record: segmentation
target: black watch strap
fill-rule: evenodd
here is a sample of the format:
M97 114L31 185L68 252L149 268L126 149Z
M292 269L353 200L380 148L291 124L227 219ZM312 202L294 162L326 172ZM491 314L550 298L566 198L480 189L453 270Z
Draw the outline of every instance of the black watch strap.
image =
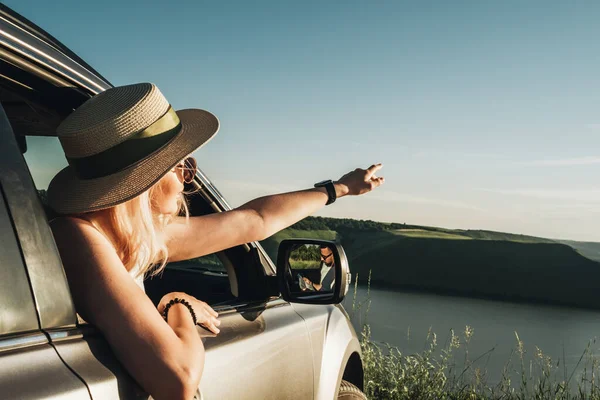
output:
M332 180L326 180L317 183L313 186L316 188L321 187L325 187L327 191L328 195L328 200L326 204L327 205L329 205L335 202L337 197L334 184Z

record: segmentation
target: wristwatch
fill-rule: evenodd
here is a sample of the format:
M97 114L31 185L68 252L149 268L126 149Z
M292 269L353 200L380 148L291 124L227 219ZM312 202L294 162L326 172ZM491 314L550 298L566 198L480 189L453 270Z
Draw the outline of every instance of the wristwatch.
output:
M328 197L329 197L327 202L326 205L330 205L330 204L334 203L337 197L334 184L332 180L325 180L320 182L319 182L314 185L315 188L321 187L325 187L327 191Z

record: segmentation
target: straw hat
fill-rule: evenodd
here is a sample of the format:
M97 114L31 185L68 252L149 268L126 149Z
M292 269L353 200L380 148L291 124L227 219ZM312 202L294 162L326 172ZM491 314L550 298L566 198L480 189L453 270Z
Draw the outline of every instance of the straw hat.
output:
M108 208L136 197L148 189L187 156L207 142L215 135L219 127L218 119L207 111L196 109L174 111L157 87L149 82L111 88L91 98L66 118L58 128L57 132L69 165L55 176L48 187L48 201L51 208L62 214L88 212Z

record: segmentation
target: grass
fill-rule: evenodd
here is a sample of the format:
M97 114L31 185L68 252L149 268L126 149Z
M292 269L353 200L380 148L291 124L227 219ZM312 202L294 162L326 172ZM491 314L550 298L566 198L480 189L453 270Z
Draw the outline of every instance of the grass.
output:
M321 265L320 261L304 260L298 260L290 259L290 267L295 270L298 269L315 269L320 268Z
M463 235L454 233L450 233L439 231L434 231L418 229L401 229L390 231L395 234L407 237L426 238L432 238L454 240L471 240L472 238L468 236Z
M477 400L481 399L516 400L534 399L539 400L581 400L585 399L600 400L599 359L593 350L596 339L590 341L573 370L569 372L559 360L553 360L536 347L536 353L531 361L526 361L524 344L515 331L515 345L511 356L505 363L500 382L492 383L488 381L485 367L480 367L478 361L490 357L493 349L484 354L474 356L469 353L469 343L475 333L469 325L458 335L452 329L444 344L439 344L437 335L430 330L426 338L426 349L416 354L404 354L399 348L374 341L367 321L370 304L369 294L364 302L356 302L358 276L356 276L351 316L364 318L361 340L364 371L364 391L369 399L405 400Z

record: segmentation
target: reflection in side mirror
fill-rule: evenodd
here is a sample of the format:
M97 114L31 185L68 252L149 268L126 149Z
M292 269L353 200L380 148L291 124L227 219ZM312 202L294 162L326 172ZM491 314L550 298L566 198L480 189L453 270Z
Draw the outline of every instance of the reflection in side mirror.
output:
M294 278L294 284L297 280L298 286L294 285L289 289L294 292L303 291L308 291L324 293L329 292L333 292L335 280L335 262L332 249L328 245L304 244L291 251L288 259L292 275Z
M317 304L332 304L341 302L346 294L348 289L350 276L346 257L342 247L334 242L321 240L303 239L290 239L281 242L278 254L278 273L281 292L287 301Z

